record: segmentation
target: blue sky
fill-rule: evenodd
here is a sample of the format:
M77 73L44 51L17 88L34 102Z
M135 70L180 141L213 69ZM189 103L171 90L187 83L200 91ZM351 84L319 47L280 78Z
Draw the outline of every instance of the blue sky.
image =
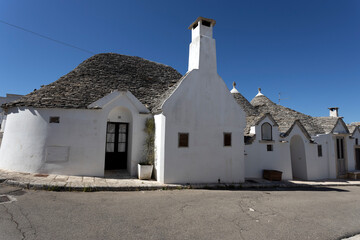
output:
M0 20L7 22L96 53L111 52L141 57L172 66L182 74L186 73L188 60L188 48L191 38L190 32L187 28L199 15L217 20L214 31L217 47L218 72L231 90L232 81L236 81L238 90L250 101L257 93L257 88L261 87L264 94L276 103L278 99L278 93L281 93L282 105L313 116L328 116L328 107L339 107L340 114L347 123L360 121L359 101L360 77L360 1L355 0L339 1L326 0L292 1L263 0L235 1L186 1L120 1L34 0L30 1L2 0L0 4ZM26 94L43 85L53 82L73 69L92 54L62 45L0 23L0 96L10 93Z

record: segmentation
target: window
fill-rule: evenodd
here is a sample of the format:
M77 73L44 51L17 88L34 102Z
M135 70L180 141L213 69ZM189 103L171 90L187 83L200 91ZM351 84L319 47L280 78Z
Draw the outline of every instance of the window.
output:
M60 117L49 117L49 123L59 123L60 121Z
M271 141L272 139L272 127L269 123L265 122L267 123L262 124L261 128L262 140L264 140Z
M267 151L273 151L273 145L269 144L268 146L267 144Z
M232 137L231 133L224 133L224 146L231 146L232 144Z
M318 155L318 157L322 157L322 145L317 145Z
M178 143L178 147L188 147L189 145L189 134L187 133L179 133Z
M359 145L358 140L358 138L356 138L355 141L355 145Z

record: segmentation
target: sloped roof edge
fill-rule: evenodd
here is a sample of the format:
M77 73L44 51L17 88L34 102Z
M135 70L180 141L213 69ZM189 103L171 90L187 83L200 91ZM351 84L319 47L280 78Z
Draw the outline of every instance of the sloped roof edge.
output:
M282 137L285 137L289 136L296 124L297 126L298 124L298 126L308 140L311 140L311 136L310 135L307 131L303 125L300 120L295 120L294 122L288 130Z
M360 134L360 125L359 125L357 126L356 126L351 134L353 137L355 134L356 130L358 130Z
M275 120L270 113L266 113L254 124L257 125L263 120L267 117L273 122L273 126L278 126L277 122Z
M347 133L351 133L350 132L346 124L343 120L341 116L340 119L339 117L335 124L332 130L331 131L332 134L333 132L334 131L336 127L339 122L342 124L345 129Z

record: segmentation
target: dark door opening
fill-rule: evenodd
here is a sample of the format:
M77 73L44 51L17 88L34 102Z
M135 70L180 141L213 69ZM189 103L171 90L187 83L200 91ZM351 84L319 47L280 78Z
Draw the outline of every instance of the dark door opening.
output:
M346 163L344 147L344 139L343 137L339 137L337 138L336 139L337 159L337 168L338 174L337 172L338 177L340 177L346 175L347 171L346 167Z
M128 123L109 122L107 123L106 144L105 169L106 170L123 169L127 169L127 159L128 137Z
M356 170L360 170L360 148L356 148L355 151L356 165Z

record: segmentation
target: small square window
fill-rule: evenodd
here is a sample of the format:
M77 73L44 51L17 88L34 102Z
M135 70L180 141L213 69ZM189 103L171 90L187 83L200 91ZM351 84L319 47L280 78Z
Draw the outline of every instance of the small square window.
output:
M179 132L178 147L188 147L189 145L189 134L187 133L180 133Z
M49 119L49 123L60 123L60 117L50 117Z
M224 133L224 146L231 146L232 144L232 137L231 133Z
M269 144L268 146L267 144L267 151L273 151L273 145Z
M317 145L318 153L318 157L322 157L322 145Z

